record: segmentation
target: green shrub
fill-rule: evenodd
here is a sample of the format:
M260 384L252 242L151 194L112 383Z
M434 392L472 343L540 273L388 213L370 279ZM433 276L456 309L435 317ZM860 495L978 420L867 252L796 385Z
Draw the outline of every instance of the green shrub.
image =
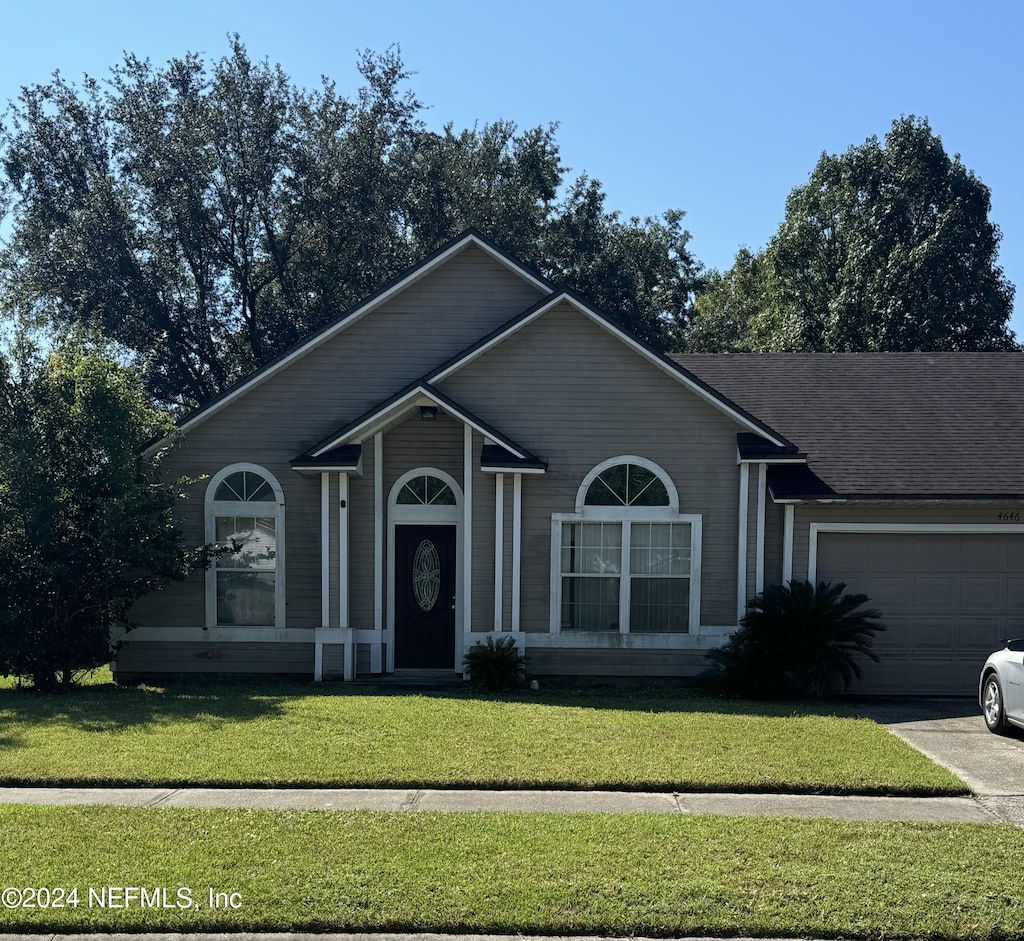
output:
M491 692L503 692L513 689L525 679L525 657L519 650L513 637L505 636L496 641L490 634L484 642L478 642L471 647L464 656L464 667L469 674L472 682Z
M819 583L816 587L806 581L793 581L788 584L769 587L748 604L748 613L741 621L739 630L721 647L706 654L715 669L710 682L725 693L755 698L819 698L833 690L840 679L845 690L862 673L857 660L862 655L878 662L878 656L870 649L875 633L885 630L878 611L860 609L870 599L864 594L845 594L845 583Z

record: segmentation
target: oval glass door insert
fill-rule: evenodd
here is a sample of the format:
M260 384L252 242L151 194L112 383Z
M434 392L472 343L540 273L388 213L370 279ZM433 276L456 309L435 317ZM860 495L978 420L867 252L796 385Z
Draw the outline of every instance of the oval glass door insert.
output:
M422 611L429 612L436 604L439 592L440 582L440 567L439 556L435 546L429 539L424 539L417 548L414 556L412 569L413 591L416 602Z

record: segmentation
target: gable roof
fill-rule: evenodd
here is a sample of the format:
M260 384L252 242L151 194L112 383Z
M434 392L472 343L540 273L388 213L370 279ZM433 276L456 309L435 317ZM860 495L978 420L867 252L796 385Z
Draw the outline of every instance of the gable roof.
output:
M181 431L186 431L202 422L230 403L307 353L318 347L409 286L422 278L471 245L480 249L520 277L546 293L553 291L555 287L535 270L514 258L476 229L470 228L440 247L420 262L402 273L355 306L349 309L266 364L238 381L180 420L177 425ZM160 442L156 442L149 450L155 448Z
M498 445L514 459L534 468L544 468L546 464L493 427L426 382L421 381L412 384L373 408L309 450L308 454L296 460L319 459L345 445L362 440L365 436L374 434L377 429L414 408L423 397L444 408L446 412L473 428L486 438Z
M675 354L670 358L785 434L808 458L808 466L819 483L800 471L775 468L771 475L787 498L837 496L864 499L1015 499L1024 497L1024 353L784 353L776 354Z
M770 444L781 449L796 450L792 443L767 424L708 384L680 363L656 350L635 335L623 329L606 316L593 308L576 293L566 288L554 292L475 343L426 376L425 381L432 383L440 382L559 304L565 302L610 333L715 408L724 413L750 432L767 439Z

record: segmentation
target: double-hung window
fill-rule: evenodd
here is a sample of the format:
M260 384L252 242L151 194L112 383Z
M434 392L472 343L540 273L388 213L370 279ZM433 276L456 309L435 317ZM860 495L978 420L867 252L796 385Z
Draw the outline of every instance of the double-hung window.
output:
M268 472L254 465L238 464L224 469L214 477L207 490L206 519L207 541L229 550L215 559L208 573L207 602L207 626L257 627L284 627L283 560L284 501L280 486Z
M586 478L578 493L576 513L553 515L552 629L557 632L681 633L695 630L699 622L699 594L701 517L679 514L677 493L668 475L658 466L640 457L626 456L599 464Z

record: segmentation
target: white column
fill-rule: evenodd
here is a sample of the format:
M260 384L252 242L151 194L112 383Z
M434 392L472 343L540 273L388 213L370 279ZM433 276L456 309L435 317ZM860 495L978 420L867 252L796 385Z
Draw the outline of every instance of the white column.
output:
M513 476L513 489L512 548L511 623L512 631L520 632L520 599L521 577L521 531L522 499L521 490L522 474L516 472Z
M503 547L504 537L503 533L504 513L504 474L498 473L495 477L495 537L494 560L494 623L493 630L497 632L502 631L503 611Z
M737 620L741 619L745 613L746 599L748 513L749 481L749 465L745 463L740 463L739 492L737 582Z
M338 543L339 553L339 627L344 628L349 628L350 581L349 564L349 474L341 471L338 476L339 486L339 539Z
M330 625L330 567L329 563L330 543L330 519L329 512L330 474L326 471L320 473L321 483L321 626L327 629ZM314 682L321 682L323 678L323 642L319 639L314 639Z
M338 476L339 484L339 534L338 538L339 574L339 627L347 631L344 637L344 680L354 679L355 661L354 643L350 626L349 528L349 474L341 471Z
M321 579L321 626L327 629L330 625L330 561L329 557L330 551L330 472L321 472Z
M383 624L384 606L384 574L383 570L384 536L383 459L383 435L379 432L374 435L374 629L376 633L376 640L371 646L371 673L379 673L383 672L382 663Z
M794 523L795 508L793 504L786 504L784 511L783 572L782 576L784 584L790 582L792 578Z
M766 463L760 462L758 466L758 501L756 523L756 552L755 575L755 593L760 594L764 589L764 559L765 537L766 499Z
M473 465L473 429L468 425L464 425L464 478L463 483L464 499L463 540L463 630L464 635L463 654L470 645L472 626L472 568L473 502L472 497ZM460 654L456 662L461 666L462 658Z

